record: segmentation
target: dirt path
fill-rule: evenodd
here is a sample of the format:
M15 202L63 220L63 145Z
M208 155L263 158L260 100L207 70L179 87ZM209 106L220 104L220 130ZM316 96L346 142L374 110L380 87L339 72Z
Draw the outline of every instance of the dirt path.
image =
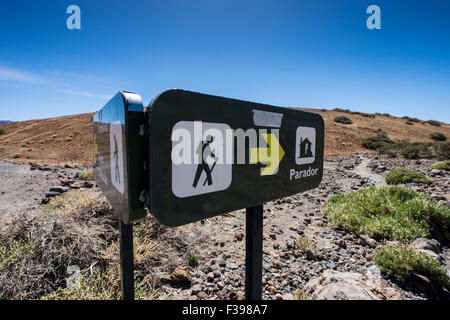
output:
M371 171L368 167L368 165L370 161L371 160L363 157L362 156L362 160L360 164L356 166L354 170L351 171L359 175L364 178L368 179L375 184L376 187L386 185L384 177Z
M33 210L39 207L41 202L45 195L52 186L59 186L62 175L60 170L65 172L69 169L58 169L52 168L47 171L37 169L32 171L30 165L14 164L6 162L0 161L0 217L11 212L17 212L25 210Z

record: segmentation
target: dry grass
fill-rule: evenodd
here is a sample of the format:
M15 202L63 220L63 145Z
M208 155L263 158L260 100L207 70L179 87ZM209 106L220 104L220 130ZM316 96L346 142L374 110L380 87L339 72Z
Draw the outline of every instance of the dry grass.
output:
M120 299L120 286L118 269L119 259L118 222L105 198L99 191L89 190L69 192L53 199L40 212L24 212L12 216L0 226L0 299ZM187 258L194 248L207 241L200 224L194 224L187 228L170 228L161 226L153 217L149 216L143 221L134 225L135 282L137 299L153 299L157 297L161 285L168 281L170 274L177 266L187 266ZM78 266L81 271L79 286L68 290L66 280L69 275L66 268L72 265Z
M295 245L298 250L305 251L308 249L315 250L316 248L316 244L308 239L307 237L303 236L299 236L296 241Z
M78 207L78 210L68 210L66 214L59 210L66 209L52 201L52 207L48 207L47 212L24 212L11 217L0 229L0 245L3 249L0 259L0 299L33 299L38 298L55 290L59 287L65 286L66 270L69 265L76 265L85 271L95 264L107 265L102 253L112 240L117 237L116 223L106 202L98 202L99 195L88 198L80 198L77 203L72 203L71 206Z

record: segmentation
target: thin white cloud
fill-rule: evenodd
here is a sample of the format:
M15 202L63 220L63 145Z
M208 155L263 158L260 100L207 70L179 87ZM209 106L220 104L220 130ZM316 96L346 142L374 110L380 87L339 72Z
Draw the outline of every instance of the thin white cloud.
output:
M69 89L63 89L65 90L61 90L60 93L72 95L75 95L89 97L104 99L108 99L112 97L110 95L106 95L89 92L88 91Z
M71 72L65 72L58 70L53 70L48 73L54 75L59 76L63 76L81 79L84 80L97 81L101 82L105 80L91 73L86 74L82 74Z
M27 72L20 70L8 68L1 66L0 67L0 81L12 82L16 83L35 84L43 83L41 82L43 81L40 76Z
M44 86L63 94L73 95L103 99L109 99L111 95L100 94L80 89L73 88L73 86L60 79L54 80L40 75L21 70L11 68L0 65L0 82L2 82L9 86L24 85L31 85L40 87ZM92 74L85 75L74 73L68 73L57 70L50 72L52 75L61 77L62 76L76 77L85 80L103 81L104 80Z

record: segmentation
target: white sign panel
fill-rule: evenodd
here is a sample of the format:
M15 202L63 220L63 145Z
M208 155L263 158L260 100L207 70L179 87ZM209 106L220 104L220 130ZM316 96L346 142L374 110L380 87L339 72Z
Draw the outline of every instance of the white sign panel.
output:
M315 159L316 145L316 132L315 128L311 127L298 127L296 131L296 147L295 160L297 165L307 164L314 163Z
M111 156L110 154L111 170L111 178L112 184L120 193L124 194L124 179L123 156L122 129L122 128L120 121L115 122L110 124L110 148Z
M231 128L227 124L221 123L213 123L197 121L180 121L172 128L172 190L175 196L179 198L184 198L202 194L216 192L227 189L230 185L232 180L232 164L226 161L227 157L231 156L233 140Z

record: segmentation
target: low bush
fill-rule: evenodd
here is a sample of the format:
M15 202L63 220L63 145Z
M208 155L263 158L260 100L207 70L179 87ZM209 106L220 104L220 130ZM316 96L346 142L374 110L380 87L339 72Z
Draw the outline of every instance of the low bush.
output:
M325 206L325 213L330 221L338 227L347 231L357 234L367 234L376 239L400 240L408 242L420 237L426 237L430 235L432 221L446 232L450 226L450 209L446 206L440 204L429 196L400 186L384 186L379 188L371 187L346 194L341 194L330 197Z
M402 117L402 119L404 119L410 122L420 122L421 120L417 118L413 118L406 116Z
M446 141L447 139L447 138L443 133L435 132L430 134L431 139L432 139L436 141Z
M381 271L401 282L405 282L411 279L414 274L420 274L426 276L434 283L449 290L450 290L450 279L445 270L438 261L423 253L414 250L405 246L400 245L398 246L388 246L380 250L375 257L375 264L379 267Z
M424 122L430 125L440 127L442 125L441 122L434 120L429 120Z
M406 121L406 124L409 125L413 125L413 122L409 121Z
M410 144L404 145L399 148L400 152L401 155L407 159L433 158L433 154L431 148L431 144L427 143L423 143L415 142Z
M433 145L433 149L437 157L444 160L449 159L450 159L450 142L448 141L444 141L446 142L437 142Z
M0 128L0 135L6 134L5 133L5 131L4 130Z
M375 130L376 135L361 140L361 144L364 148L377 151L384 154L394 157L401 155L408 159L431 158L435 157L448 159L450 155L450 142L438 142L434 143L424 142L411 142L408 140L402 140L395 142L391 140L386 132L380 129Z
M432 180L420 172L405 168L396 168L387 174L385 179L387 184L393 185L413 182L416 183L431 184Z
M366 148L372 150L377 150L383 147L387 147L388 145L392 145L394 142L391 140L386 132L380 129L378 129L376 135L374 136L369 137L361 141L361 145Z
M345 124L352 124L353 122L350 118L343 116L339 116L335 118L334 121L338 123Z
M431 170L436 169L450 171L450 160L446 160L446 161L439 162L432 165L430 167Z
M378 113L373 114L360 112L356 111L352 111L348 109L335 108L332 110L339 112L347 113L348 114L359 115L365 117L371 118L375 118L375 114L377 114ZM380 115L379 112L378 115Z
M92 181L94 180L93 176L93 172L92 171L88 171L86 172L81 172L77 173L77 177L79 180L88 181Z

